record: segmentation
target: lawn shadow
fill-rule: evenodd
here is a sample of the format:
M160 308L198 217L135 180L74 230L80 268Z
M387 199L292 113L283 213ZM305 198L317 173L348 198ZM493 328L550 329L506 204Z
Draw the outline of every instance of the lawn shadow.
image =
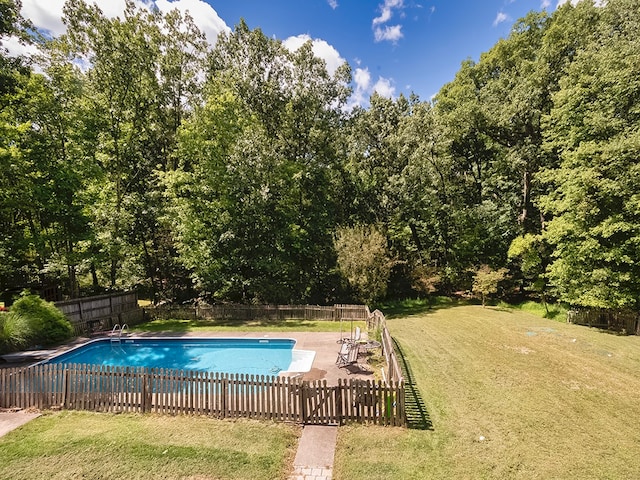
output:
M427 313L442 309L452 308L464 305L474 305L479 303L476 299L472 299L451 297L438 296L436 297L428 297L424 299L409 299L381 304L376 307L384 314L387 319L399 318Z
M431 420L425 404L418 387L415 383L412 372L402 349L397 341L393 339L395 349L401 362L401 368L403 373L405 384L405 410L407 422L407 427L411 429L424 430L433 430L433 424Z

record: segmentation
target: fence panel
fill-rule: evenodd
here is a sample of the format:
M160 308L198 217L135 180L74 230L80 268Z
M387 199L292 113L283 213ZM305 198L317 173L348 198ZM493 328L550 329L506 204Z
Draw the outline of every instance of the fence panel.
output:
M403 373L394 347L392 338L388 330L386 323L386 319L380 310L377 310L370 314L367 320L367 329L375 331L380 330L381 341L383 353L387 364L386 379L390 382L403 382Z
M218 374L142 368L52 364L0 370L0 408L47 408L59 407L74 410L121 412L152 412L164 414L187 414L208 415L220 418L249 418L325 425L353 422L404 426L403 384L340 379L337 385L328 385L326 381L301 381L284 377L274 377Z
M226 304L220 305L172 306L153 307L147 310L153 318L162 319L178 318L182 319L233 320L244 321L257 319L277 321L288 320L316 320L327 321L356 320L365 321L369 316L369 309L363 305L338 305L330 306L308 305L251 305Z
M138 307L138 300L136 291L116 294L81 298L54 303L56 307L63 312L74 328L76 335L83 335L98 330L110 330L115 323L132 325L141 322L144 317L144 311Z
M632 311L622 311L602 309L587 309L583 310L572 310L567 313L567 321L574 324L610 330L618 332L623 332L629 335L636 335L640 334L640 314Z

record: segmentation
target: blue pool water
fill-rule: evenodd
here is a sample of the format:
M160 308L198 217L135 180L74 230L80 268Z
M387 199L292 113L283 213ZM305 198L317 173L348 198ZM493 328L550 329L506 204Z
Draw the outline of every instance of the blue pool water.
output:
M292 361L292 355L295 339L244 339L228 338L138 339L122 338L120 342L109 339L102 339L93 341L50 359L46 363L82 364L190 370L236 374L267 375L272 376L289 369Z

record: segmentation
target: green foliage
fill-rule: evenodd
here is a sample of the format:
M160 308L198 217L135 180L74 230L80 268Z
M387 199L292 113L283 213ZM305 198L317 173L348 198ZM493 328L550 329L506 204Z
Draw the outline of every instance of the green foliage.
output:
M0 352L8 352L27 348L30 344L30 340L33 336L33 330L28 318L15 312L11 311L0 315Z
M369 304L384 297L387 290L387 285L392 265L392 260L388 250L386 237L374 226L341 227L337 232L335 242L335 247L338 257L337 261L338 269L354 290L359 301Z
M540 317L551 319L564 323L567 321L567 314L569 309L566 304L558 303L551 304L534 301L527 301L516 304L511 304L501 301L498 303L498 307L517 310L534 314Z
M51 303L43 300L38 296L24 293L12 306L5 326L10 335L9 340L14 343L16 347L39 345L52 345L68 339L73 335L73 328L62 312Z
M499 283L507 278L508 269L504 268L500 268L496 270L491 269L488 265L483 265L474 273L472 291L475 293L480 295L482 301L482 305L484 308L486 302L486 298L494 293L498 292Z
M334 77L328 75L324 63L314 56L309 45L291 53L279 42L241 23L232 34L222 37L211 54L211 71L205 87L206 99L181 126L177 154L181 161L175 170L162 176L171 197L174 230L182 263L192 271L195 284L214 298L246 302L269 302L280 303L309 301L327 303L334 294L332 270L335 260L331 239L333 229L342 216L340 209L341 175L335 138L339 138L340 105L344 102L344 72L338 71Z
M512 31L476 61L464 61L454 80L444 86L432 102L401 95L394 100L373 94L367 108L348 109L351 75L348 63L330 73L309 42L294 51L242 21L210 48L189 15L144 8L128 0L123 16L112 18L83 0L68 0L63 13L68 33L42 43L42 54L34 59L43 75L0 52L0 255L0 292L21 286L54 284L70 297L105 288L139 287L155 301L203 295L221 301L330 303L350 296L340 283L339 269L360 299L448 294L470 288L470 268L483 264L512 269L515 282L544 302L551 297L577 305L610 308L637 308L640 288L638 256L639 231L640 73L638 64L640 4L634 0L566 2L552 12L534 12L515 22ZM365 255L333 239L345 235L339 225L377 225L385 237ZM26 39L29 30L17 0L0 0L0 40L13 33ZM377 266L370 281L350 261ZM347 259L339 250L356 252Z
M613 0L602 10L594 37L577 53L560 84L561 88L554 96L554 107L547 118L547 149L561 151L559 165L546 171L543 178L553 189L540 203L553 217L544 233L545 238L554 248L547 275L562 300L578 306L608 308L637 308L640 288L640 265L637 261L640 241L640 212L638 208L640 193L640 170L637 159L640 154L640 136L638 128L640 120L640 67L634 59L639 48L640 26L637 19L640 14L640 4L625 0Z

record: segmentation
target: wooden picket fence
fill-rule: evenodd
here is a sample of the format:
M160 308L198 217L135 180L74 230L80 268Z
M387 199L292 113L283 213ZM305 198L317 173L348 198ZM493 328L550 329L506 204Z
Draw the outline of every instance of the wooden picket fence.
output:
M151 412L163 414L196 414L213 416L219 418L249 418L322 425L338 425L354 423L402 426L406 424L404 412L404 387L402 383L339 379L337 385L328 385L326 381L302 381L297 378L218 374L219 373L88 365L42 364L23 368L0 369L0 408L68 409L113 412Z
M395 350L392 338L388 329L385 316L381 311L376 310L368 315L367 322L367 328L371 331L379 330L382 347L382 351L386 361L387 368L385 373L387 382L397 382L402 383L404 379L403 372Z

